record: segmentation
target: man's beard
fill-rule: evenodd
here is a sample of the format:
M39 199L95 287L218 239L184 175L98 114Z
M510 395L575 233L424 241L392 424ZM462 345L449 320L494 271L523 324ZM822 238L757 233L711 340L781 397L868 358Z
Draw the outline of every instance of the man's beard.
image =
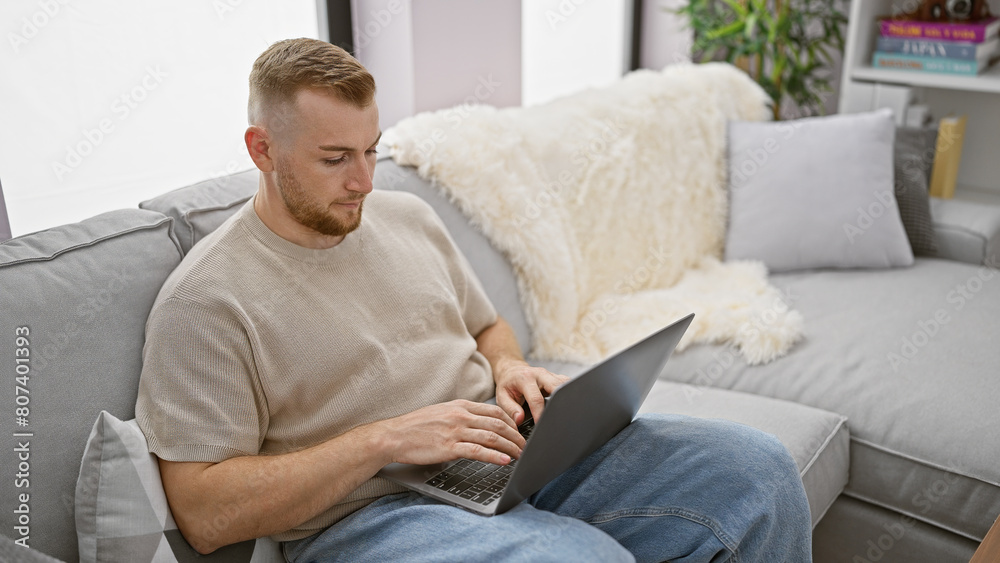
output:
M359 205L355 212L345 220L340 219L331 211L330 206L325 206L309 197L287 164L280 160L275 163L278 179L278 190L287 208L295 220L304 226L322 234L333 237L343 236L355 230L360 226L364 195L343 200L335 203L345 203L349 201L358 201Z

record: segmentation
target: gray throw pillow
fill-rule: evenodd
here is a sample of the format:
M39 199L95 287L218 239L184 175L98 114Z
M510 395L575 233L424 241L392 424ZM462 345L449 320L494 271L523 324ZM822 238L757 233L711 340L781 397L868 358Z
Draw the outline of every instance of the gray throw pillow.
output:
M913 255L895 199L893 181L893 146L895 129L890 109L866 113L809 118L783 122L729 122L728 154L730 214L725 253L726 260L750 259L763 261L773 273L818 268L882 268L912 265Z
M929 200L929 185L935 152L937 133L936 129L901 127L896 130L894 157L895 194L900 213L914 255L935 255L938 249Z

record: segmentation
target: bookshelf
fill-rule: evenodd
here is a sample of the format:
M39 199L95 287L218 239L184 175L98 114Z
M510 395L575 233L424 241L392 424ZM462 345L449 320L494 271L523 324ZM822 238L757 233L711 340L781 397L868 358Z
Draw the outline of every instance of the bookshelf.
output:
M944 74L873 68L870 63L870 54L869 60L854 69L851 77L855 80L860 80L883 83L905 84L918 87L939 88L955 90L1000 94L1000 63L994 65L978 76L961 76Z
M978 76L962 76L873 68L871 60L878 34L877 17L890 14L901 3L891 0L856 0L851 3L841 80L839 111L845 113L868 111L884 106L874 93L879 85L911 88L912 99L929 104L936 119L950 113L964 113L970 115L955 198L987 204L1000 205L1000 101L1000 62L994 65ZM1000 0L989 0L993 15L1000 15Z

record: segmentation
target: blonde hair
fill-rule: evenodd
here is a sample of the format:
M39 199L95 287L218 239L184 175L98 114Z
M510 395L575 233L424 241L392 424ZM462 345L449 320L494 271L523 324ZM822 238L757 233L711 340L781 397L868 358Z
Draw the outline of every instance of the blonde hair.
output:
M307 38L281 40L271 45L256 59L249 77L248 119L251 125L260 124L265 108L273 108L281 104L292 102L298 91L307 88L325 89L346 102L361 108L367 107L374 102L375 84L373 77L355 58L342 48L323 41Z

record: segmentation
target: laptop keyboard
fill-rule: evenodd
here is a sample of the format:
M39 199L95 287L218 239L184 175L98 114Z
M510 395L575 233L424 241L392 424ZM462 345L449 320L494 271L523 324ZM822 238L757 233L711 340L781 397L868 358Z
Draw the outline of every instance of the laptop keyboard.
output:
M512 460L508 465L502 466L463 458L426 481L427 484L440 489L480 504L486 505L500 497L516 465L516 460ZM519 431L525 439L529 438L534 426L534 421L530 418L519 427Z

